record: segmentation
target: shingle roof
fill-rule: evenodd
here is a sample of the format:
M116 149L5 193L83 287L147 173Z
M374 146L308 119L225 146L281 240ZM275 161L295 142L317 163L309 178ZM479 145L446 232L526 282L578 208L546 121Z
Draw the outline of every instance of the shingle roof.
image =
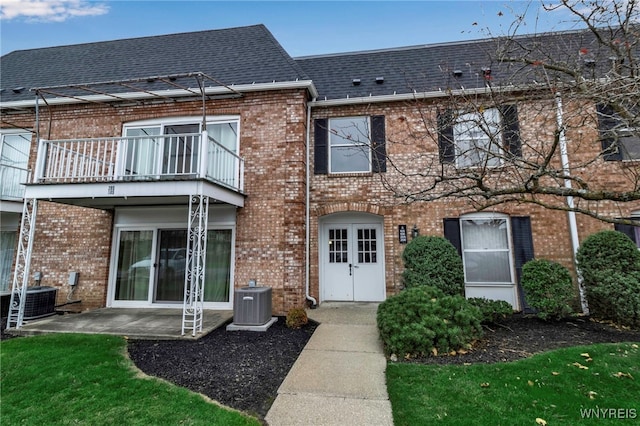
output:
M244 27L185 33L45 48L15 51L0 57L0 84L2 101L7 102L33 99L35 95L27 90L32 88L111 81L196 72L203 72L226 85L239 84L265 83L302 80L307 79L306 75L262 24ZM21 87L26 89L14 94L13 89Z
M611 52L598 43L590 31L574 31L524 36L511 39L502 38L405 47L390 49L294 58L297 62L313 80L319 94L318 100L330 100L389 95L444 91L448 90L482 88L490 82L493 86L542 83L546 77L560 78L560 74L552 75L553 71L535 66L523 67L523 63L504 63L497 60L499 56L524 57L532 61L564 63L570 68L580 70L586 75L595 72L602 74L611 68ZM596 69L585 68L588 59L596 59ZM483 69L490 69L490 77L485 77ZM360 79L360 85L353 85L354 79ZM380 76L385 80L380 84L377 80Z

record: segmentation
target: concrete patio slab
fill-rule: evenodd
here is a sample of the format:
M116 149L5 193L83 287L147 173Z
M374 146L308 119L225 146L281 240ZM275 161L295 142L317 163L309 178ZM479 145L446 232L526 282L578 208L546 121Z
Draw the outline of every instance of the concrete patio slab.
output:
M10 334L23 335L32 335L52 333L76 333L120 335L138 339L199 339L225 323L234 316L232 311L221 311L205 310L203 316L203 331L193 337L190 330L183 336L181 335L182 321L182 309L172 309L152 308L146 309L114 308L103 308L76 314L58 315L28 322L19 330L10 330Z

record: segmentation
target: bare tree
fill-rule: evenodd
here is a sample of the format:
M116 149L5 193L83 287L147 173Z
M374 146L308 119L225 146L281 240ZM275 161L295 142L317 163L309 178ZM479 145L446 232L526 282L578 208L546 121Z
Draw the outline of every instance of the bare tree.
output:
M415 114L404 122L403 130L387 135L390 155L385 160L392 173L380 174L386 187L402 202L428 201L456 198L465 199L478 210L505 203L531 203L551 209L576 212L609 222L635 223L621 217L621 206L640 201L640 66L639 62L640 8L635 0L562 1L544 7L544 13L555 13L559 8L570 12L578 29L566 32L519 36L521 17L515 20L507 35L491 38L479 46L486 56L486 64L479 76L480 84L472 87L462 85L457 77L463 71L441 65L442 80L446 95L434 101L417 97L409 106Z

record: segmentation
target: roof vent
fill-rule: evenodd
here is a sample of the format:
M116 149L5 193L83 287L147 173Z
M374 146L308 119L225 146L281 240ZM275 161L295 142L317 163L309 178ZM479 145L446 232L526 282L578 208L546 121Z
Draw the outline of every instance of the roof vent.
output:
M17 87L12 89L13 93L16 93L17 94L22 92L25 88L23 87Z
M352 82L353 86L359 86L361 84L361 80L359 78L356 78L352 79Z
M593 59L585 59L584 62L585 66L591 68L595 67L596 63L597 62Z
M490 76L491 74L491 68L487 67L483 67L482 70L481 68L483 76Z
M454 77L461 77L463 74L462 70L456 69L452 72L452 73Z
M383 84L384 82L384 77L380 76L381 77L376 77L375 82L378 84Z

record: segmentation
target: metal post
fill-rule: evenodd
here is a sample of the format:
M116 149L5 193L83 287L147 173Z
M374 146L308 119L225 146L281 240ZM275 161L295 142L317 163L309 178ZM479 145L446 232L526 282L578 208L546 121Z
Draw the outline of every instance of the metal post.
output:
M23 322L29 276L31 256L32 252L35 229L35 222L37 210L37 199L24 199L17 253L7 323L8 330L13 324L17 330L22 327Z
M184 298L182 327L182 336L186 330L191 330L193 336L202 331L203 315L203 297L205 277L207 235L208 207L209 197L202 195L191 195L189 201L189 217L187 242Z

